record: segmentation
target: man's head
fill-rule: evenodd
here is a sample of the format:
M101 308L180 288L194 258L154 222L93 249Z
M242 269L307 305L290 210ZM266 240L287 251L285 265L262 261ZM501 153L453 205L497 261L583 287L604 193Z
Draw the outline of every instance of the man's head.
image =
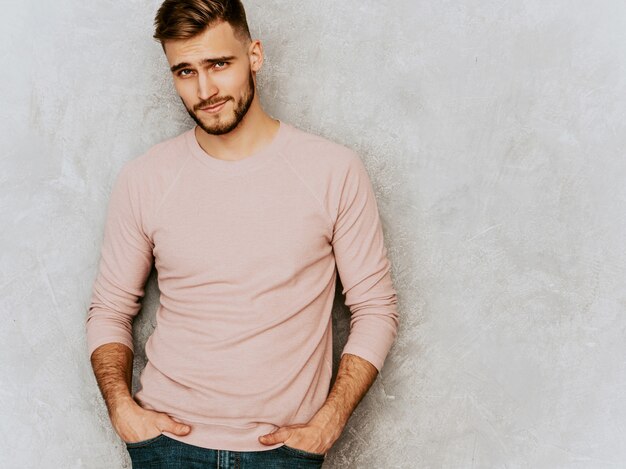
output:
M259 41L252 41L248 27L243 6L239 0L165 0L159 9L155 18L155 31L154 38L160 41L172 71L175 87L190 116L205 132L216 135L225 134L236 128L255 101L256 73L263 62L262 49ZM225 101L218 111L212 112L203 109Z

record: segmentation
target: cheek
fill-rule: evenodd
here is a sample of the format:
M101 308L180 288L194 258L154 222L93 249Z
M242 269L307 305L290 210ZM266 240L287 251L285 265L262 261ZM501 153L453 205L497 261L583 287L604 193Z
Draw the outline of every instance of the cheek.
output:
M248 75L246 70L245 74L242 70L233 70L232 73L226 74L224 73L222 77L218 86L222 86L225 90L228 89L230 93L228 94L235 94L242 95L245 93L248 86Z
M192 80L188 80L184 82L180 82L175 85L176 90L179 95L188 107L192 108L197 100L197 95L196 88Z

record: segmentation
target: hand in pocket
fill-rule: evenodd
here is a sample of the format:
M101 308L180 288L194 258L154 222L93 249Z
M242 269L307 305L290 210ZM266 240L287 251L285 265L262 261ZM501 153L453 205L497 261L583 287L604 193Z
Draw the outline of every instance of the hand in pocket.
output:
M120 438L126 443L134 443L139 442L153 438L165 431L178 435L185 435L189 433L191 429L188 425L178 422L171 418L168 414L151 410L144 409L134 402L133 404L117 410L111 418L113 426Z

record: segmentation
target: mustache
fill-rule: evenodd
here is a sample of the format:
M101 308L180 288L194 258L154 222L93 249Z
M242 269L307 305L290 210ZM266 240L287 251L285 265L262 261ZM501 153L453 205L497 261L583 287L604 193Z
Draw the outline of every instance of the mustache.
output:
M201 108L211 107L217 104L221 103L230 99L231 98L219 98L219 99L211 101L203 102L200 103L195 106L194 105L194 110L203 109Z

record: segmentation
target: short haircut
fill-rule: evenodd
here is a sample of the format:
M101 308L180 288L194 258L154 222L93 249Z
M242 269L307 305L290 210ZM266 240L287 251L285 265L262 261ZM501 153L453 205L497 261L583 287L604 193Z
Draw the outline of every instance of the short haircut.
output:
M155 32L153 37L160 42L165 51L164 41L172 39L187 39L203 32L206 28L214 26L222 22L226 22L230 24L233 30L235 37L245 44L251 41L251 37L243 4L240 0L165 0L158 10L154 20Z

